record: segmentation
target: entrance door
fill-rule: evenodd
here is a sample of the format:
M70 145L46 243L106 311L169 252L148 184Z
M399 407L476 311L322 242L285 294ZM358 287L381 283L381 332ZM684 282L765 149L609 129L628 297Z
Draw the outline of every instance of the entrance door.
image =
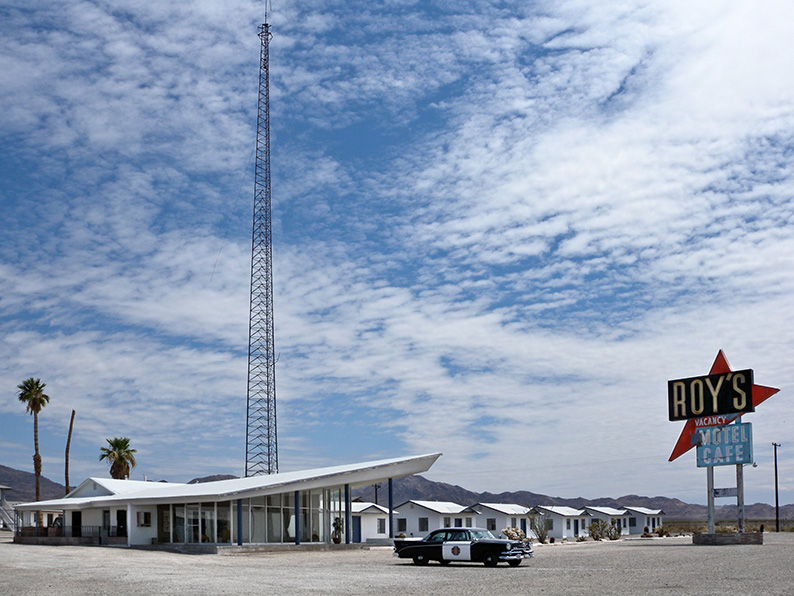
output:
M579 534L579 521L578 519L574 519L574 536L578 536Z
M522 532L523 532L526 537L527 533L527 520L522 518L520 521L520 528Z
M117 536L122 537L127 537L127 514L126 510L117 510L116 514Z
M72 537L80 537L82 534L82 511L72 511L71 517L72 531Z
M361 536L361 516L352 516L352 541L355 543L359 543L362 541Z

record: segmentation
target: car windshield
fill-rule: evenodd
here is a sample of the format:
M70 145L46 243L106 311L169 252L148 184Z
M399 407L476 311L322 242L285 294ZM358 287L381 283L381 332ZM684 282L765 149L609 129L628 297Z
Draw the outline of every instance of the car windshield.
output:
M489 539L493 539L494 535L490 531L486 530L472 530L471 532L473 540Z

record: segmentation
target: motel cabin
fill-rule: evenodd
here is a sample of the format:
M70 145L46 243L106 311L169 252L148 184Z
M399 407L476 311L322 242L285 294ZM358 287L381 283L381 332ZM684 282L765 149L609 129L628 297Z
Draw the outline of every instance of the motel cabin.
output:
M369 502L357 501L351 502L352 520L352 542L357 543L373 543L390 544L390 537L388 524L389 516L389 509L381 505Z
M470 507L479 515L475 525L486 528L498 537L503 529L508 528L520 529L527 536L531 535L529 527L530 523L530 508L518 504L496 503L478 503Z
M653 509L641 507L631 507L627 506L623 508L628 514L628 524L629 534L642 534L646 526L650 532L654 532L659 527L663 525L663 521L664 511L660 509Z
M622 535L629 535L629 524L630 514L624 509L618 509L610 507L600 506L584 506L584 511L590 515L592 519L597 519L603 521L608 524L620 528Z
M426 472L442 454L436 453L302 471L265 475L195 484L185 484L89 478L62 499L18 504L14 507L20 522L14 538L15 542L60 544L177 545L222 545L235 546L269 544L351 543L353 536L351 489L388 481L390 496L393 479ZM59 511L63 520L56 535L45 535L35 521L35 511ZM393 515L386 515L386 531L393 535ZM378 530L383 529L381 509L375 522ZM388 512L395 510L391 498Z
M394 510L400 515L397 519L397 535L403 534L408 537L423 537L433 530L441 528L454 527L478 527L473 520L478 514L471 509L453 502L435 501L409 500L397 506Z
M537 506L532 508L530 515L538 516L538 523L545 524L548 538L567 539L575 538L581 535L587 535L587 526L589 526L590 514L583 510L565 506ZM532 538L538 538L533 532Z

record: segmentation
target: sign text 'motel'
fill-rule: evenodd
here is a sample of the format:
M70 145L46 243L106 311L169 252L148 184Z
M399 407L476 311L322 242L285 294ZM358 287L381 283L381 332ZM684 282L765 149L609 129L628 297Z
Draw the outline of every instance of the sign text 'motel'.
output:
M670 421L684 420L715 415L742 413L755 411L752 399L753 369L743 370L668 381L668 404Z
M752 423L742 423L718 427L706 427L697 429L697 467L703 467L745 464L753 463Z

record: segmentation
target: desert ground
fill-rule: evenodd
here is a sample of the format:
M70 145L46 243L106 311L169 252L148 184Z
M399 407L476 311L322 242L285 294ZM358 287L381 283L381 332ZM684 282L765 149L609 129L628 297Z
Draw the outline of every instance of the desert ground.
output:
M599 596L603 595L680 594L688 596L794 595L794 533L766 533L763 545L695 546L688 537L535 545L535 557L512 569L503 563L494 569L475 564L413 566L411 561L395 558L388 546L358 550L302 551L238 554L193 555L110 547L34 546L13 544L7 531L0 534L0 594L12 596L37 595L57 596L170 594L175 595L223 594L236 595L256 594L299 595L352 594L385 596L409 594L500 595L523 594Z

